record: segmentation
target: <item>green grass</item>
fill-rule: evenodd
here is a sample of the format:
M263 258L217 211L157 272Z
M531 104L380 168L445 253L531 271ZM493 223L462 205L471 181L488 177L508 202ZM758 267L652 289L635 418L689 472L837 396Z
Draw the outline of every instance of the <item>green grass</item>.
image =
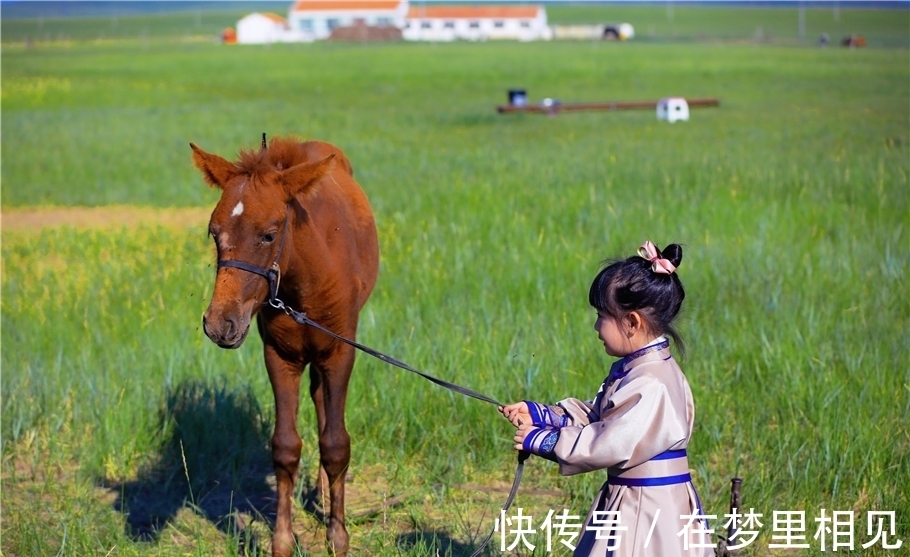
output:
M636 34L635 40L653 41L690 39L713 40L751 39L763 42L801 42L812 45L825 32L834 43L851 34L860 34L874 45L907 46L910 15L906 9L881 10L821 8L806 2L803 36L800 36L799 13L798 4L782 7L684 5L678 2L646 5L632 3L607 5L587 4L547 6L548 20L553 24L632 23Z
M209 44L123 41L113 45L82 43L3 48L2 201L4 208L53 205L211 206L216 198L190 164L189 141L229 157L261 136L294 133L330 141L345 149L377 215L382 253L381 279L361 321L360 340L424 370L503 400L592 397L610 364L594 335L586 290L602 259L631 254L643 239L686 246L680 273L689 294L679 328L689 344L684 366L699 409L689 458L707 511L726 513L729 477L745 477L745 504L765 514L764 533L752 555L765 555L774 510L806 510L810 543L819 509L856 511L857 548L865 540L866 510L895 510L899 536L910 542L910 404L908 361L908 127L910 123L910 57L906 48L856 50L744 45L636 43L310 45L234 48ZM146 225L113 231L66 229L2 233L2 320L3 554L84 554L233 555L241 538L267 531L267 518L257 514L269 492L267 441L274 407L257 337L237 351L219 351L199 330L214 276L212 250L201 222L184 230ZM455 395L362 355L352 381L347 422L354 443L350 492L372 502L407 494L404 503L351 520L357 554L434 555L437 547L460 554L485 535L505 493L485 494L452 486L508 484L512 470L511 429L493 408ZM667 95L720 97L720 108L694 109L690 123L658 123L651 111L500 116L494 110L512 86L526 86L533 101L547 96L572 101L655 99ZM548 507L584 514L604 475L559 478L552 464L531 461L524 489L552 490L561 496L519 495L518 504L542 519ZM304 399L299 426L304 437L303 467L310 483L317 463L313 411ZM306 540L321 536L316 520L300 510L295 526Z

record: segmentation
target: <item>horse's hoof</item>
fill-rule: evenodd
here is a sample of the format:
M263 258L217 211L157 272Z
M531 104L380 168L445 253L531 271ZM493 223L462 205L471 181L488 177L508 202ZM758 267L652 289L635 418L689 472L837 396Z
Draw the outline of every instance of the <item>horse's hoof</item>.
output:
M349 536L343 524L333 520L327 527L326 536L326 545L330 555L337 557L345 557L349 549Z
M295 550L298 546L298 541L295 535L291 534L278 536L278 534L272 536L272 557L290 557L294 554Z

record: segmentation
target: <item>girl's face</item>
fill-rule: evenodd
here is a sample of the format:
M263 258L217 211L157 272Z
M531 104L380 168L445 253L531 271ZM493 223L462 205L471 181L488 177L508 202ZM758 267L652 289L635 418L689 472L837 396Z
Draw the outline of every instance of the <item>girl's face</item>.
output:
M629 338L622 329L621 324L614 318L598 310L594 328L598 333L599 338L603 342L606 353L611 356L618 357L626 356L632 352Z

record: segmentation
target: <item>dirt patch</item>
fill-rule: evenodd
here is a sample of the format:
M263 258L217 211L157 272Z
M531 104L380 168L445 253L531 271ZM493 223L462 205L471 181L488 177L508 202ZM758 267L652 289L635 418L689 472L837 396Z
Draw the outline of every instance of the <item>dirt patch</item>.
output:
M115 228L141 226L163 226L171 228L185 228L205 226L211 213L211 208L160 208L120 205L96 207L38 207L3 209L0 213L0 226L3 232L12 231L20 232L35 231L45 228L67 226L78 228Z

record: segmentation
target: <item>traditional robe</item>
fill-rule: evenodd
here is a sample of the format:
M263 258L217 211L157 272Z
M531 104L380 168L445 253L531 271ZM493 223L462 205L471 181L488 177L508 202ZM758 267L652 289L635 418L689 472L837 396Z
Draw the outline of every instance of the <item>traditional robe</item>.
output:
M714 557L705 520L691 517L705 514L691 480L685 451L691 435L694 421L694 403L689 384L669 351L669 343L662 337L646 347L615 362L593 402L569 398L552 407L529 402L533 423L542 429L531 431L525 441L525 448L557 462L563 475L607 469L608 477L586 518L575 551L574 556L643 557Z

